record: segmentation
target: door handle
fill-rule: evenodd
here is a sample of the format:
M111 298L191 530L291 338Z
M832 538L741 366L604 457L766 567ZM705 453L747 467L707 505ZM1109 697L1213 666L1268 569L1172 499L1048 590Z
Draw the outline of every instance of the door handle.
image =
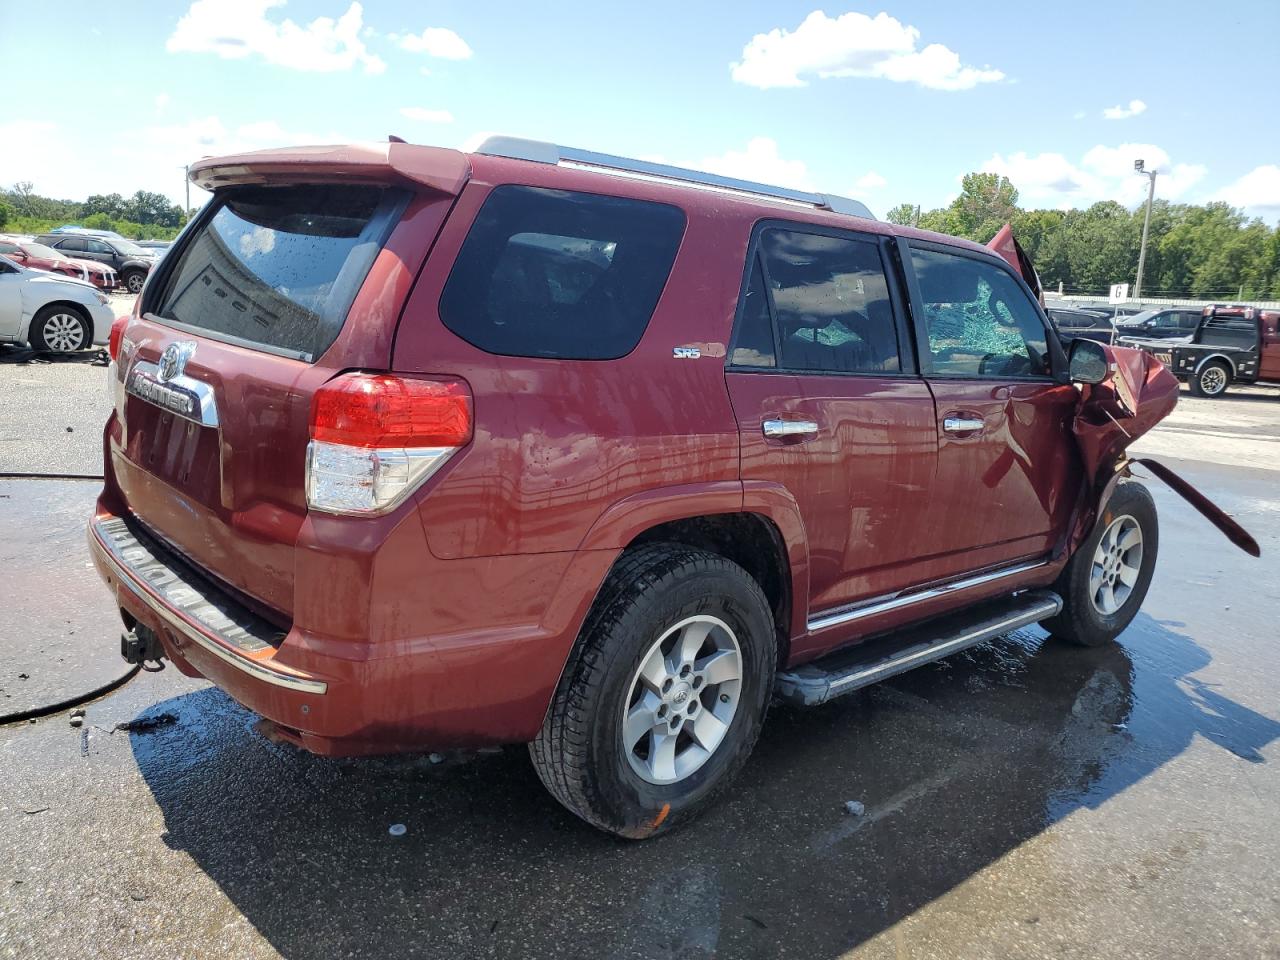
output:
M816 435L818 431L818 424L813 421L769 419L762 422L762 431L765 437L772 438L781 438L811 436Z
M947 416L943 422L943 431L950 434L970 433L982 430L985 426L985 420L978 418L955 416Z

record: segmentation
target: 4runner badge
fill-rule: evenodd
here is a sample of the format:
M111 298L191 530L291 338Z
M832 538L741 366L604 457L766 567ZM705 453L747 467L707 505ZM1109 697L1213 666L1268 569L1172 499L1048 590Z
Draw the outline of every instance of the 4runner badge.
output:
M695 346L678 346L673 348L673 355L675 359L697 359L701 356L701 352L699 348Z

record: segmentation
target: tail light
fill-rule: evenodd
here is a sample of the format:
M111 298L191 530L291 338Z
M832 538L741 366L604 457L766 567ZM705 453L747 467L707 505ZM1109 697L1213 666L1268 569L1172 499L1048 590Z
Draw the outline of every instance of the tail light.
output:
M318 511L348 515L373 515L383 513L398 505L472 438L472 398L466 385L458 381L404 378L383 374L352 373L341 376L319 388L313 398L306 469L307 506Z
M124 330L130 319L130 316L121 316L114 320L109 331L108 350L109 357L111 361L117 361L119 356L121 341L123 337Z

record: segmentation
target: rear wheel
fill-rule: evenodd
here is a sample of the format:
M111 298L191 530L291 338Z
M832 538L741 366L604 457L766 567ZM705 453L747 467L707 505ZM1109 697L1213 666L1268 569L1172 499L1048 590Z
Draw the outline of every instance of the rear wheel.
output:
M1227 389L1231 381L1231 372L1227 364L1221 361L1212 361L1203 365L1189 380L1189 386L1191 393L1197 396L1210 398L1222 395Z
M43 308L34 316L29 333L29 341L32 347L38 350L60 352L76 351L89 346L91 339L89 322L77 308L67 305L55 304Z
M146 272L138 270L126 271L122 279L124 285L130 294L135 294L140 293L146 280Z
M602 590L562 678L540 734L529 747L534 766L546 787L564 806L594 826L623 837L639 839L665 831L690 818L724 788L744 764L758 736L772 689L777 652L771 609L758 584L741 567L717 555L676 544L643 545L623 557Z
M1065 603L1060 614L1041 623L1054 636L1082 646L1097 646L1110 642L1127 627L1139 610L1149 587L1157 556L1159 533L1154 501L1146 487L1136 481L1121 480L1091 535L1082 543L1061 574L1055 587Z

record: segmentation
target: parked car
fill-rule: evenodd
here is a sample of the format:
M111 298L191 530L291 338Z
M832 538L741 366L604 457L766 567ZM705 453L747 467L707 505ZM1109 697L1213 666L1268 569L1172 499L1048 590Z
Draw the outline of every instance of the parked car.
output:
M0 254L0 342L27 342L36 350L72 351L107 343L113 319L108 297L86 282L44 271L29 269Z
M72 259L60 251L30 240L0 237L0 255L4 255L20 265L33 269L57 273L92 283L97 288L109 292L118 285L117 274L111 267L91 260Z
M68 224L52 229L49 233L56 234L79 234L117 239L124 239L119 233L114 231L86 228L78 225Z
M1003 257L968 241L875 221L861 203L528 141L494 137L472 154L400 143L271 151L198 161L191 179L214 194L111 336L113 410L105 430L105 485L89 530L92 555L124 616L126 661L169 659L186 675L207 677L257 714L269 736L327 756L526 742L541 781L570 810L603 830L639 839L686 821L732 779L751 751L772 698L815 704L1032 622L1080 645L1108 644L1137 613L1153 573L1159 533L1151 494L1127 475L1124 447L1173 409L1178 382L1148 356L1078 339L1067 356L1038 304L1032 267L1010 236ZM1213 506L1196 501L1244 546L1258 546Z
M1201 309L1193 308L1167 308L1143 311L1116 322L1117 336L1141 337L1150 339L1157 338L1189 337L1195 332L1201 317Z
M73 234L48 234L37 237L38 241L75 258L92 260L105 264L117 272L122 286L131 294L140 292L157 258L155 253L144 249L128 240L103 236Z
M1192 336L1186 341L1133 338L1125 338L1121 343L1149 352L1186 382L1194 395L1205 397L1221 396L1233 381L1248 383L1263 382L1280 383L1280 311L1268 311L1247 307L1206 307Z
M1045 308L1047 314L1057 330L1061 342L1066 343L1078 338L1083 338L1105 343L1111 343L1113 331L1112 319L1106 314L1093 311L1052 307Z

